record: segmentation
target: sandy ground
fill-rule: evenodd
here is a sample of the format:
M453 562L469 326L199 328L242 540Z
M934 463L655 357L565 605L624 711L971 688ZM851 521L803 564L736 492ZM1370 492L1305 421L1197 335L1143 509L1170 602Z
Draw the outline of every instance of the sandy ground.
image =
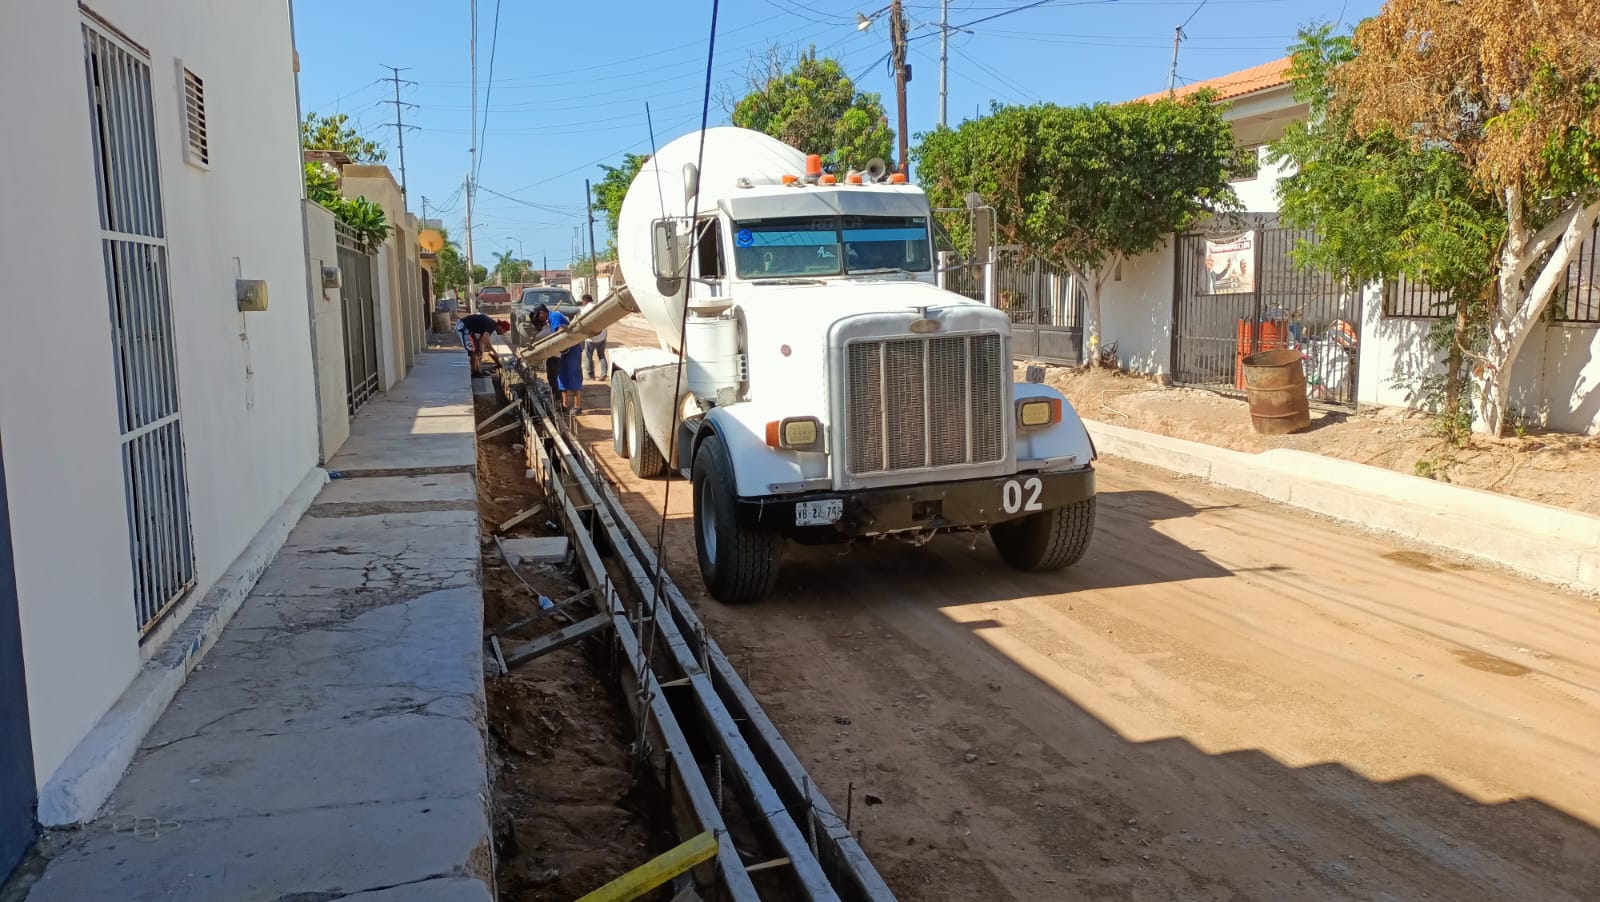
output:
M849 782L856 784L855 829L892 888L904 899L1593 899L1600 880L1600 697L1600 604L1329 523L1252 498L1125 463L1101 466L1101 518L1094 545L1081 565L1058 575L1025 575L1006 570L985 540L856 549L791 547L778 595L758 605L733 609L705 599L696 571L684 482L639 482L611 456L604 386L590 388L582 437L607 468L641 529L652 531L671 486L667 562L807 766L841 812Z
M582 646L559 650L486 682L493 772L498 898L512 902L575 899L672 846L670 835L657 831L651 814L660 810L648 791L636 787L628 751L633 728L603 669ZM525 478L525 453L512 447L514 439L509 435L479 444L480 513L486 526L499 523L540 498L535 482ZM533 615L538 602L490 544L484 551L485 626L492 631ZM576 584L554 567L523 564L520 573L534 588L557 602L578 590ZM524 642L563 624L544 620L501 640L508 652ZM557 534L545 528L543 514L510 532L512 536ZM478 399L480 420L498 406Z
M1061 390L1086 418L1184 439L1251 452L1280 448L1303 450L1587 512L1600 513L1600 437L1544 433L1493 440L1475 437L1465 448L1454 447L1441 436L1429 416L1395 407L1366 407L1353 414L1314 410L1312 428L1294 436L1261 436L1252 431L1245 401L1198 389L1158 387L1142 377L1050 367L1045 381Z

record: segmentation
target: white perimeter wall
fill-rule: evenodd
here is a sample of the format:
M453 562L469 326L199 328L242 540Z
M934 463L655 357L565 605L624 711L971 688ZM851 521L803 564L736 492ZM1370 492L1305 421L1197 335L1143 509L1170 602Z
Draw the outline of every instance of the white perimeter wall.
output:
M0 331L0 432L3 436L37 779L41 785L124 689L162 634L140 646L135 626L105 273L102 266L80 14L75 4L28 0L7 3L0 35L0 81L14 87L1 102L9 121L28 126L0 130L0 192L8 215L0 219L0 266L9 281L8 327ZM291 37L285 3L213 3L206 0L97 0L90 7L149 52L164 197L198 586L187 598L201 597L316 462L317 444L300 208L299 154ZM209 172L184 162L176 59L205 80L211 157ZM268 281L270 310L246 315L235 309L235 274Z
M1123 263L1121 280L1110 279L1102 289L1102 345L1117 342L1119 361L1128 371L1149 374L1171 374L1171 345L1173 330L1174 248L1170 235L1163 246L1155 251Z

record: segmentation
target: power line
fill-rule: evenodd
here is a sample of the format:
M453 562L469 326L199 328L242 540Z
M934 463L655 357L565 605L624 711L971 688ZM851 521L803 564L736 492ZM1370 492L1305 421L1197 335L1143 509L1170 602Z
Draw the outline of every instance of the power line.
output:
M1189 16L1179 27L1180 30L1187 27L1199 13L1207 4L1208 0L1202 0L1199 4Z
M490 108L489 102L492 95L494 83L494 68L497 46L498 33L501 5L501 0L496 0L494 21L491 39L491 50L488 69L488 79L485 90L482 130L477 140L478 150L473 176L475 181L481 176L481 172Z

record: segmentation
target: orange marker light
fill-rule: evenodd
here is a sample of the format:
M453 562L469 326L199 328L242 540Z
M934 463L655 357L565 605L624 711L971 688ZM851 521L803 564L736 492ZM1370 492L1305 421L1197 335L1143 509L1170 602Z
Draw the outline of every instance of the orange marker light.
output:
M794 184L798 181L798 177L792 174L784 174L781 178L782 184L786 185L790 185Z
M907 184L907 178L905 174L898 172L890 174L888 181L892 184Z
M860 185L864 182L861 173L853 171L849 173L848 172L846 180L848 184L855 185Z
M776 448L780 447L780 421L771 421L766 424L765 431L765 439L766 443L769 447Z
M835 176L831 174L825 174L820 177L820 184L829 185L835 184L837 180Z
M821 157L817 154L808 154L806 160L806 174L810 177L817 177L821 175Z

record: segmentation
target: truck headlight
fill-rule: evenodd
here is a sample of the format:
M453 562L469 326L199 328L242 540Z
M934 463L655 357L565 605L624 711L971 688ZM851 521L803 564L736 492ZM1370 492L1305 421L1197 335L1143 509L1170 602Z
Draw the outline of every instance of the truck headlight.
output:
M1016 420L1019 431L1031 431L1041 429L1062 421L1062 403L1060 399L1046 398L1020 399L1016 404Z
M791 417L776 421L772 421L766 424L766 443L771 447L799 451L814 451L819 452L823 450L823 435L820 420L815 417Z

